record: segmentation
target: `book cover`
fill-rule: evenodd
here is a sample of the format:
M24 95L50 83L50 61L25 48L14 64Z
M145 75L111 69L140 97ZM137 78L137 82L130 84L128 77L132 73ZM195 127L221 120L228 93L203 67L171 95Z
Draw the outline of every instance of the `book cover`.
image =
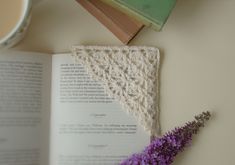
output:
M151 26L154 30L160 31L165 23L171 12L174 6L175 6L176 0L101 0L107 3L125 13L137 19L143 23L147 26Z
M125 44L128 44L137 34L143 27L144 25L140 22L118 10L109 5L106 4L99 0L77 0L77 2L83 6L87 11L95 17L105 26L120 40Z

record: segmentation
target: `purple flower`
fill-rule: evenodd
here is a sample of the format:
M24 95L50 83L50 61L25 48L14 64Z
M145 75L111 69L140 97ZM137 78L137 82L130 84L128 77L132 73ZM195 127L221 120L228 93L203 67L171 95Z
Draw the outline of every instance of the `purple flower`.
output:
M167 133L163 136L159 138L154 139L150 144L150 145L145 148L142 153L134 154L130 157L122 162L121 163L120 165L170 165L173 161L176 155L180 152L188 145L189 145L192 140L192 136L198 132L200 127L204 126L205 121L209 120L210 116L211 116L210 112L207 111L197 116L195 116L195 120L187 123L184 126L175 128L175 129Z

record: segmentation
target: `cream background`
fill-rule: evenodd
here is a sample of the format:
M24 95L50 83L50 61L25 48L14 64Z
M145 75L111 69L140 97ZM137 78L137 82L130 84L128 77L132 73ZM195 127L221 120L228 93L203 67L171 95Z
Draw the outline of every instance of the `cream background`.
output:
M235 0L178 0L177 4L162 32L156 32L146 27L130 45L150 45L159 47L161 51L162 56L160 88L161 96L160 102L162 131L164 132L191 119L195 114L208 109L213 111L213 118L199 134L195 138L191 147L177 157L174 165L209 165L234 164L235 149L235 132L234 128L235 122L234 118L235 114L235 55L234 51L235 45ZM31 25L25 39L14 49L49 53L58 52L67 52L72 44L122 45L120 41L94 18L86 12L73 0L45 0L35 7Z

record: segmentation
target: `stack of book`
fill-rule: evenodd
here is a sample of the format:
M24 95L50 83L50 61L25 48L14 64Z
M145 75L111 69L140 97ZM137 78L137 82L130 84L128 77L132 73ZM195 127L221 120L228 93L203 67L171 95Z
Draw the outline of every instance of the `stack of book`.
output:
M82 6L90 13L95 17L105 26L118 38L125 44L128 44L138 33L144 26L148 26L152 28L157 31L160 31L165 23L171 12L174 6L175 6L176 0L75 0Z

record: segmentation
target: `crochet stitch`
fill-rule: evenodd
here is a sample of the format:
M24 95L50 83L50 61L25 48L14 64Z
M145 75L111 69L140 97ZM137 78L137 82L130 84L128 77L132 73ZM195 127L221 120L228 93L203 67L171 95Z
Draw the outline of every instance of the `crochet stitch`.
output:
M159 135L160 126L159 123L158 93L158 79L159 63L160 57L158 48L152 47L148 47L142 46L140 47L134 46L75 46L72 49L72 56L76 62L84 65L88 72L94 79L103 82L106 92L121 103L125 110L136 117L147 132L148 131L151 135Z

